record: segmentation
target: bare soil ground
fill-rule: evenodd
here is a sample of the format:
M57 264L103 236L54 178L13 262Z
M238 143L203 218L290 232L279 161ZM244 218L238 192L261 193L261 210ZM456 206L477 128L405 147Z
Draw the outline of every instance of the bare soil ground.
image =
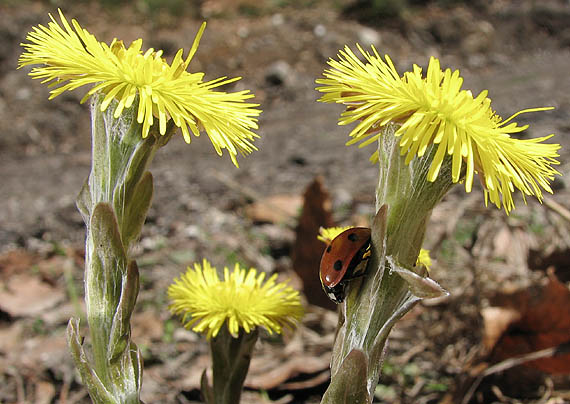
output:
M46 87L15 68L26 32L61 7L68 18L74 18L101 40L143 38L145 46L163 49L168 59L180 48L188 49L201 22L207 18L208 26L190 70L206 72L206 77L243 76L234 89L250 88L263 109L256 152L241 160L237 170L226 156L218 158L205 135L187 145L178 137L157 155L152 167L156 185L154 201L137 253L142 275L141 293L133 323L133 336L145 355L144 402L199 402L199 376L208 363L205 339L183 329L167 310L166 287L186 266L205 257L219 267L238 261L266 271L278 271L303 288L292 269L291 249L295 239L295 214L282 222L250 208L274 195L291 208L316 176L320 176L331 197L335 221L343 225L366 222L372 213L377 169L367 161L371 151L345 146L348 130L336 124L341 108L316 102L315 82L330 59L346 44L374 44L380 53L389 53L401 73L415 64L426 67L430 55L439 57L443 67L460 68L467 87L476 94L487 88L495 109L504 119L520 109L554 105L555 111L520 116L519 122L531 124L524 136L535 137L556 133L554 140L562 145L560 173L546 204L518 199L516 211L508 217L493 207L485 208L480 188L467 195L458 185L435 210L425 244L435 259L432 276L451 292L451 297L418 306L393 331L387 362L377 396L378 403L570 403L569 367L548 365L515 366L508 362L503 371L483 373L492 364L539 348L530 343L527 351L496 348L503 332L545 335L554 328L570 341L570 327L546 324L540 331L506 319L511 311L502 294L519 290L516 301L532 308L554 299L540 288L557 277L563 296L570 278L570 251L568 170L570 122L570 6L567 1L492 1L444 7L435 3L412 9L399 19L358 22L367 11L342 12L350 1L266 2L213 0L191 3L183 13L149 12L136 2L106 7L97 2L69 2L0 1L0 403L60 403L89 402L66 350L65 327L70 316L81 316L83 224L73 202L90 169L90 123L87 105L78 105L83 93L65 94L49 102ZM242 402L317 403L327 384L329 356L336 324L335 312L308 305L306 317L298 330L276 339L264 336L258 346ZM564 304L545 309L553 318L570 310Z

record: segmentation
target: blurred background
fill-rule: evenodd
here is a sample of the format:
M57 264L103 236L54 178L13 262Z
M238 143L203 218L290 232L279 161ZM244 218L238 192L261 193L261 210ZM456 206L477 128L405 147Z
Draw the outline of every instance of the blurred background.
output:
M144 352L145 368L142 399L146 402L200 403L199 378L209 359L206 340L182 328L167 310L166 288L187 266L206 257L219 268L237 262L285 277L304 294L307 314L297 330L278 337L263 335L256 348L242 403L318 403L330 377L328 367L337 319L335 308L319 288L318 265L324 245L314 239L319 225L367 225L373 215L377 168L367 161L374 148L344 147L350 128L336 126L341 107L316 103L315 80L343 46L375 46L381 54L389 54L401 74L416 64L425 68L431 55L441 59L442 68L460 69L465 86L476 94L487 88L495 111L505 119L520 109L553 105L556 110L519 116L517 122L530 125L523 138L557 134L551 141L561 143L560 175L553 184L556 193L541 203L516 197L517 209L508 216L494 207L485 207L480 186L467 195L461 185L456 186L434 211L425 243L434 260L431 276L452 293L449 297L417 305L394 329L375 400L386 403L570 403L570 291L570 202L568 189L570 114L570 3L566 0L431 0L222 0L52 1L0 0L0 403L90 403L66 350L65 329L70 316L83 316L83 224L74 200L90 170L90 118L87 104L79 105L84 89L49 100L46 86L28 77L29 68L15 70L26 34L36 24L46 24L59 7L101 41L143 39L143 48L163 49L169 61L180 47L188 50L202 21L209 22L189 71L204 71L207 79L242 76L228 91L251 89L262 109L256 153L240 158L237 170L226 155L218 158L205 134L187 146L180 135L158 154L151 168L156 182L154 201L136 254L141 272L141 290L133 323L133 339ZM527 354L541 350L539 361ZM561 352L541 351L554 346Z

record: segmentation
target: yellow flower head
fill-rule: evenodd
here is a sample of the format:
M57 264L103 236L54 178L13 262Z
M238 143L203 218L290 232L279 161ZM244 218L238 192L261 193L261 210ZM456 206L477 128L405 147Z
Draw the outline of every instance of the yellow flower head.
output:
M549 183L558 172L551 166L559 163L556 159L560 145L542 143L553 135L534 139L522 140L511 138L511 134L524 131L529 125L520 127L510 120L522 113L547 110L552 108L537 108L520 111L505 121L491 109L491 102L485 90L475 98L470 91L460 89L463 82L458 70L441 70L438 59L431 57L425 78L420 67L415 65L412 72L399 76L390 58L386 54L384 62L373 47L373 55L357 47L366 60L362 62L347 46L339 55L339 60L329 60L330 69L325 70L323 78L316 81L323 86L316 88L324 94L319 101L346 104L347 108L338 122L342 125L360 121L350 134L352 138L346 145L361 142L361 147L376 141L381 135L381 129L390 122L400 124L395 136L400 137L401 154L406 156L406 164L416 156L423 156L428 146L434 143L437 147L428 175L429 182L436 179L446 154L452 157L452 181L459 182L465 174L465 190L471 192L474 174L479 174L485 191L485 197L500 208L502 204L507 213L514 208L512 193L516 186L524 196L533 195L542 200L541 188L552 193ZM377 151L370 160L378 161Z
M273 275L264 283L265 273L258 274L254 267L246 271L236 264L233 273L224 267L224 281L220 280L216 270L205 258L202 265L195 263L193 269L189 267L187 271L168 288L168 295L172 303L169 308L173 313L184 315L182 320L186 327L200 333L206 333L208 339L217 335L221 327L226 323L231 336L237 337L240 327L247 333L259 326L265 327L269 333L281 333L283 326L293 328L304 312L300 302L299 293L285 283L276 283L277 274Z
M428 271L429 271L432 264L431 258L428 250L422 248L419 253L416 263L416 265L421 265L425 266Z
M346 226L342 227L335 227L325 228L321 227L319 230L319 234L317 237L317 239L327 244L330 244L334 238L336 238L338 235L355 226Z
M170 65L162 58L162 51L155 51L151 48L142 53L142 39L136 40L126 49L122 41L114 40L108 45L99 41L75 20L69 24L60 9L61 26L50 14L51 21L47 27L40 25L34 28L25 38L30 42L22 44L25 49L19 60L19 67L38 64L45 65L31 69L30 76L58 86L50 91L50 99L68 90L73 90L81 86L95 84L84 97L82 102L98 91L106 95L101 107L103 112L114 98L119 101L114 117L119 118L125 108L131 107L137 94L139 98L137 120L142 126L142 136L147 137L156 116L160 134L165 135L168 119L172 119L175 125L180 127L187 144L191 141L190 131L198 137L201 129L205 130L218 154L222 156L222 149L227 149L235 166L237 152L247 154L256 149L252 142L257 136L251 129L257 129L258 104L245 103L254 96L247 91L228 93L213 90L241 78L228 79L224 77L204 82L202 73L190 73L186 70L197 48L206 24L202 25L185 60L182 48L177 52Z

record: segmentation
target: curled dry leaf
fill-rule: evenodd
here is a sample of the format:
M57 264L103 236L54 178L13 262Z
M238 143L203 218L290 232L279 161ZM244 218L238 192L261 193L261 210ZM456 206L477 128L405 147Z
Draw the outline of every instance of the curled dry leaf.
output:
M303 282L303 289L309 303L329 309L335 309L336 305L332 303L322 289L319 277L319 268L321 256L326 245L317 239L320 227L333 227L332 211L332 205L329 194L325 188L321 177L316 177L314 181L308 186L304 194L303 209L296 230L296 237L292 251L293 268Z
M491 359L495 362L548 348L555 347L570 342L570 290L551 273L546 284L534 286L514 293L498 295L494 300L494 315L488 309L485 315L485 335L487 340L488 348L492 348ZM561 353L551 357L534 360L526 363L525 365L553 374L570 374L570 353ZM498 339L495 334L503 328L505 330ZM497 344L491 346L495 339Z
M487 307L481 310L481 314L483 319L484 327L483 344L488 353L495 346L497 342L510 325L517 321L521 318L521 313L517 310L513 308L499 307Z

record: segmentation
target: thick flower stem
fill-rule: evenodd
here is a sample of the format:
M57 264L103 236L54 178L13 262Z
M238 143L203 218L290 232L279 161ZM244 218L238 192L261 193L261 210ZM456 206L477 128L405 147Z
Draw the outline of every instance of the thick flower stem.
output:
M389 125L379 139L379 181L377 189L377 213L372 225L372 253L367 265L367 271L364 277L351 281L348 287L348 294L341 311L341 324L335 343L331 365L331 384L321 403L333 404L355 402L370 403L379 378L388 336L395 323L419 301L426 297L433 297L446 293L436 283L429 279L421 268L415 266L432 209L453 184L449 174L449 161L445 160L436 182L427 182L426 177L433 154L433 148L428 148L425 155L407 164L401 155L397 139L393 136L395 127ZM347 393L347 388L352 389L351 395ZM350 395L352 401L346 401Z
M424 238L427 223L434 207L454 184L451 178L451 160L449 156L443 160L439 175L434 182L427 181L427 175L435 153L436 146L429 146L423 156L414 158L408 165L400 152L399 141L394 135L398 127L392 124L387 126L384 130L384 134L379 138L379 179L376 194L376 211L380 210L383 205L389 206L387 221L386 240L386 255L391 256L401 265L410 268L414 266Z
M78 322L72 319L68 327L68 334L71 350L86 387L95 403L129 403L138 404L142 379L142 360L139 350L130 337L130 320L139 290L139 275L136 263L130 256L131 245L138 239L151 202L153 191L152 175L147 169L157 149L169 139L150 134L145 140L141 138L141 126L135 120L136 106L116 119L113 115L117 102L112 103L104 113L99 109L103 97L95 95L91 106L92 116L92 170L76 201L86 225L85 280L85 294L87 317L91 340L91 359L86 353L80 339Z
M212 357L213 385L211 392L210 401L206 400L208 404L235 404L239 403L244 381L248 371L254 346L258 338L258 330L257 328L248 334L241 329L237 337L232 337L226 326L222 326L218 335L210 340L210 345Z

